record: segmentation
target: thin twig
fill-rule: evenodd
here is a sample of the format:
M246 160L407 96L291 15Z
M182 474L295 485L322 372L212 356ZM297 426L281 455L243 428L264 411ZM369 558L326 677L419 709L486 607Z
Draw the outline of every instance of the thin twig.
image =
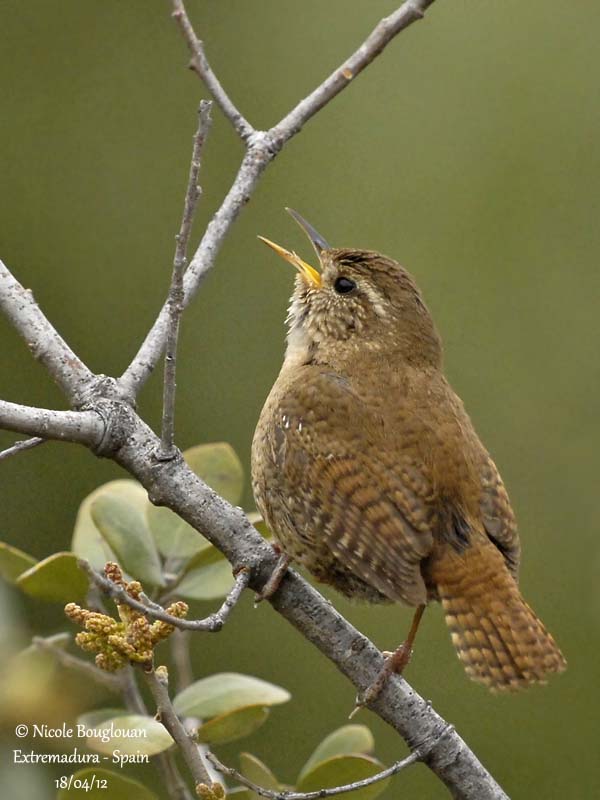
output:
M231 123L243 141L247 141L255 131L252 125L246 120L233 103L225 91L210 65L206 56L203 42L197 37L188 16L182 0L172 0L173 10L172 15L178 24L192 56L190 65L206 85L225 116Z
M183 757L193 777L195 784L203 784L210 786L212 782L204 765L196 744L188 734L183 724L176 714L169 695L167 679L163 671L158 675L153 668L152 670L143 672L146 681L155 701L160 720L180 748Z
M170 750L157 754L157 764L168 793L170 800L193 800L179 771L173 754ZM135 672L131 665L128 665L116 673L126 708L133 713L145 716L149 713L139 690Z
M80 559L78 563L96 585L105 593L121 604L125 604L153 619L161 620L181 630L213 632L220 631L250 580L250 573L248 569L243 568L237 573L234 585L219 610L204 619L190 620L178 618L166 612L163 607L151 601L144 595L146 602L142 602L130 596L123 587L110 580L92 568L87 561Z
M183 278L187 261L187 250L196 206L202 191L198 183L203 147L211 125L211 101L201 100L198 113L198 126L193 141L193 149L181 223L179 232L176 236L176 244L171 282L167 302L169 318L168 322L164 374L162 428L160 459L165 460L171 459L176 451L174 447L174 428L177 344L184 297Z
M122 688L122 684L120 678L97 667L88 661L79 658L67 652L53 644L51 640L36 636L32 640L33 645L39 649L52 654L57 661L63 666L67 668L76 670L114 692L121 692Z
M231 227L252 195L263 172L290 139L297 134L308 120L347 86L355 76L365 69L400 32L422 17L434 0L408 0L393 13L379 22L372 32L351 56L347 59L310 94L299 103L278 123L268 131L254 131L229 100L207 63L200 42L200 62L194 64L227 118L231 120L247 143L247 150L233 184L207 228L187 270L184 281L184 308L190 303L208 272L212 269L217 255ZM166 341L169 307L165 304L133 360L119 380L121 391L134 398L159 362ZM188 17L182 0L173 0L176 16L188 45L196 53L194 42L199 42Z
M308 792L298 792L286 790L270 790L255 784L233 768L225 765L211 752L206 753L207 759L223 774L231 777L260 796L276 800L314 800L334 796L364 788L395 775L407 767L419 761L422 757L419 751L415 750L407 757L395 763L388 768L368 778L339 786L328 788L323 788Z
M40 437L35 437L17 442L10 447L0 452L0 461L35 447L46 442L47 440Z
M280 146L301 130L306 122L334 98L367 67L400 32L423 18L427 9L435 0L407 0L395 11L380 21L362 44L317 87L305 98L298 103L270 132Z

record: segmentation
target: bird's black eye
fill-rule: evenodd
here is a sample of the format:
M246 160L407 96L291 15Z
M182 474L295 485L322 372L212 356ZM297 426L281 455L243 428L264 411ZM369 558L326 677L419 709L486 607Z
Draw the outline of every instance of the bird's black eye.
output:
M352 291L356 288L356 283L352 280L344 276L339 276L335 281L334 286L334 290L339 294L346 294Z

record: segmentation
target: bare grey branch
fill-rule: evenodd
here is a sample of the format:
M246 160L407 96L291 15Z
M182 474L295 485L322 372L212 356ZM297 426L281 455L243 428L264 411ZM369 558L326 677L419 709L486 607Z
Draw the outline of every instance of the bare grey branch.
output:
M184 276L184 309L190 303L208 273L214 264L216 256L233 223L252 194L264 170L270 161L267 150L259 147L258 137L255 145L247 151L236 177L225 199L209 223L199 246ZM137 354L119 381L122 391L134 397L153 371L160 358L165 343L168 320L168 308L165 304L151 329L148 333Z
M40 437L35 437L20 441L0 452L0 461L22 452L33 448L45 442L46 440Z
M193 800L180 774L173 752L169 750L156 755L157 764L160 771L170 800ZM134 669L128 665L116 673L126 708L133 713L145 716L149 713L139 690Z
M238 602L243 591L248 585L250 578L249 569L241 568L236 576L234 585L219 610L205 619L189 620L176 617L166 612L163 607L146 599L145 603L137 600L129 595L124 588L105 577L91 567L87 561L80 559L79 563L81 567L88 575L91 581L105 593L119 603L127 605L151 618L165 622L180 630L212 632L217 632L221 630L232 610Z
M53 439L83 444L93 449L99 445L104 435L105 426L100 414L95 411L62 411L43 409L22 405L0 400L0 428L47 439Z
M391 766L368 778L339 786L328 788L324 788L308 792L298 792L286 790L278 791L267 789L254 783L246 778L239 771L225 765L211 752L206 753L207 759L223 774L234 778L241 784L261 796L275 800L317 800L350 792L367 787L397 774L402 770L415 763L421 758L420 754L418 750L401 760L396 762Z
M202 784L210 786L212 782L203 762L196 744L188 734L173 707L168 690L168 680L165 669L158 671L144 671L144 676L157 706L157 713L161 722L178 745L185 761L193 777L195 784Z
M169 459L174 456L174 425L176 382L176 364L179 329L184 300L183 277L187 261L187 250L196 206L202 191L198 183L203 147L211 125L211 101L201 100L198 113L198 125L193 141L193 149L180 229L176 237L176 244L171 283L167 300L168 319L164 374L162 428L160 459Z
M348 85L354 76L367 67L394 37L413 22L423 17L425 9L435 0L407 0L397 11L381 21L358 49L316 89L275 126L268 131L252 131L243 137L247 142L247 150L232 186L207 228L185 275L183 307L187 307L195 295L206 275L213 266L221 245L240 212L252 195L262 174L288 140L292 138L312 116ZM119 382L122 389L131 396L135 396L158 363L166 341L168 310L166 303L133 360ZM173 0L182 30L188 43L198 41L185 10L182 0ZM227 117L231 120L237 109L223 105L223 96L219 93L220 85L213 87L207 80L207 85Z
M173 753L169 750L156 755L156 760L170 800L193 800L180 774ZM140 693L133 668L128 665L116 673L126 708L133 713L148 716L148 710Z
M247 141L254 132L253 128L235 106L225 91L210 65L207 59L203 42L197 37L188 16L182 0L172 0L173 10L172 15L178 24L191 53L191 67L203 81L225 116L231 123L243 141Z
M423 18L426 10L435 0L407 0L394 12L379 22L368 37L351 56L332 72L330 76L303 100L270 131L275 141L281 146L301 129L307 121L336 96L381 53L386 46L403 30L414 22Z

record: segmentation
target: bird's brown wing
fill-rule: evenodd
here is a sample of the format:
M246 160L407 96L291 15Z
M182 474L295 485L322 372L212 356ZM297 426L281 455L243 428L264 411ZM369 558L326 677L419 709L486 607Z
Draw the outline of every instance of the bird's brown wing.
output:
M480 504L485 530L488 536L501 552L509 570L517 581L520 559L520 544L516 521L507 492L494 462L488 455L481 472L482 478L482 495Z
M281 398L279 405L279 422L275 425L274 441L278 443L280 472L289 499L290 521L300 536L307 527L320 544L325 545L342 566L390 599L417 605L426 602L427 593L420 569L420 561L431 553L433 544L431 511L425 499L431 492L427 483L414 465L387 450L382 424L337 376L325 374L307 384L298 384Z

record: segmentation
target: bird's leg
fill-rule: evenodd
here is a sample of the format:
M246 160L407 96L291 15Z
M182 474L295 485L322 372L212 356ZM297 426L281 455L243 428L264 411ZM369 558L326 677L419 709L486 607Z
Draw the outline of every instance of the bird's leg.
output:
M394 652L390 653L386 651L384 654L386 657L386 668L389 663L388 674L394 673L401 674L403 670L409 663L412 655L414 643L418 629L421 620L425 609L425 605L420 605L416 609L407 638Z
M384 651L384 666L375 680L365 691L362 695L358 695L355 707L350 718L359 710L373 702L379 695L390 675L395 674L401 674L410 661L418 628L425 609L425 604L417 606L408 635L404 642L393 652Z
M292 559L280 549L279 545L272 543L273 550L278 554L278 561L269 578L260 592L256 594L254 599L255 605L262 601L270 599L278 589Z

